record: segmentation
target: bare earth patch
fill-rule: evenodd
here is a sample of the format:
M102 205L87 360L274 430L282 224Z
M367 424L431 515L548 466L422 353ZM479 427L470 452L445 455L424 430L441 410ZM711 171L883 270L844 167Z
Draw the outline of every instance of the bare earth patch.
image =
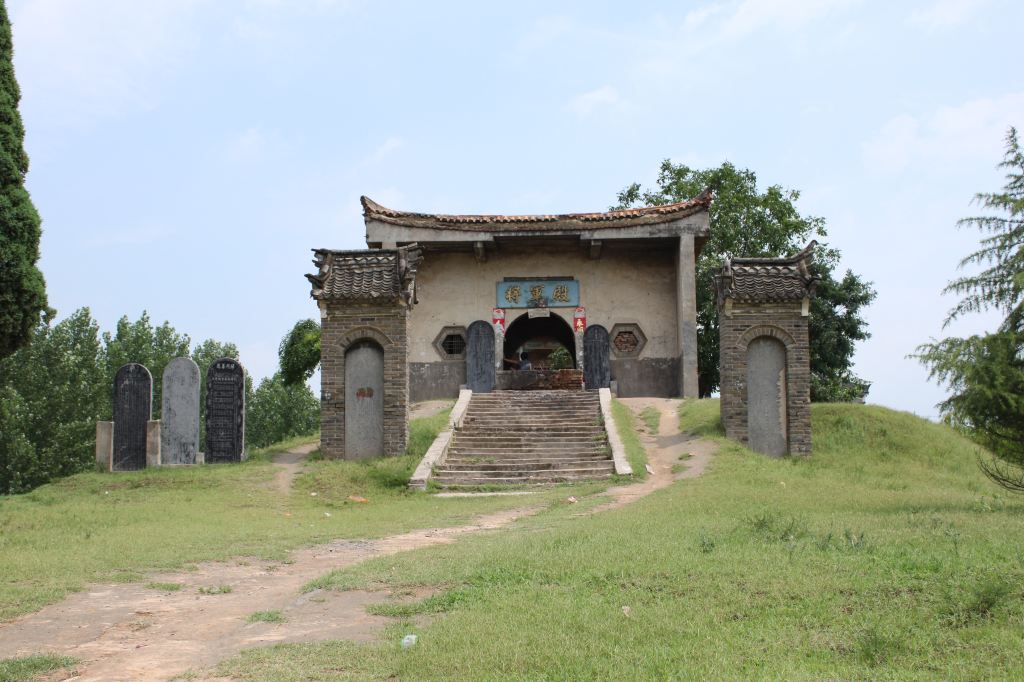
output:
M47 651L78 658L76 681L166 680L190 670L208 668L246 648L279 643L345 639L371 641L390 619L366 613L366 606L389 599L388 593L360 591L300 593L304 584L334 569L343 568L371 558L454 541L466 534L500 529L525 516L540 512L544 507L526 506L479 517L471 525L422 530L375 540L341 540L294 552L287 563L248 561L202 564L195 570L147 576L146 583L98 585L39 611L0 626L0 659ZM653 404L663 413L658 437L644 436L648 458L655 472L642 482L618 486L601 494L614 498L595 510L618 508L682 478L700 475L713 452L715 444L677 434L676 400L626 399L626 403L636 411ZM283 469L274 482L286 493L304 458L316 446L303 446L274 459ZM256 611L281 611L283 623L246 621ZM682 452L690 452L686 470L674 475L671 470ZM178 592L153 589L147 583L185 584Z

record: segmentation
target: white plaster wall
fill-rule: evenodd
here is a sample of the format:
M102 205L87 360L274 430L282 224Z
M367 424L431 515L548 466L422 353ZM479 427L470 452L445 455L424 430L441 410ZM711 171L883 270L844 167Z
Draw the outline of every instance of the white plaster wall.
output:
M563 276L576 278L580 283L580 302L586 309L588 325L600 324L610 330L615 323L634 322L641 326L648 340L640 358L677 356L675 249L667 248L663 251L629 251L606 247L598 260L576 250L545 252L541 249L514 252L507 246L495 253L489 253L487 262L479 263L472 253L426 253L417 275L418 303L410 313L409 362L436 362L441 359L432 344L442 327L453 325L467 326L474 320L491 320L491 311L495 306L495 284L506 277L525 277ZM574 308L551 308L571 324ZM507 325L527 309L507 309Z

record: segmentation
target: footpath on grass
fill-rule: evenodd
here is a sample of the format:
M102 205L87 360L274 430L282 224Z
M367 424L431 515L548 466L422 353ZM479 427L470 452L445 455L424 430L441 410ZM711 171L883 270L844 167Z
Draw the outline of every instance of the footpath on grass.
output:
M286 562L239 561L202 564L196 570L152 575L148 583L98 585L0 627L0 659L44 652L70 656L78 660L74 680L165 680L198 668L207 668L247 648L279 643L332 640L371 641L390 619L367 614L366 606L389 599L388 592L346 591L301 592L306 583L332 570L344 568L366 560L428 546L450 543L467 534L497 530L546 508L524 497L524 506L478 517L468 525L414 531L374 540L340 540L294 552ZM597 494L611 498L586 514L621 507L677 480L700 475L716 447L714 443L678 433L678 400L636 399L625 401L634 411L653 406L661 415L658 433L642 435L649 462L648 477L638 482L617 486ZM312 447L302 446L274 458L282 468L274 482L285 493Z

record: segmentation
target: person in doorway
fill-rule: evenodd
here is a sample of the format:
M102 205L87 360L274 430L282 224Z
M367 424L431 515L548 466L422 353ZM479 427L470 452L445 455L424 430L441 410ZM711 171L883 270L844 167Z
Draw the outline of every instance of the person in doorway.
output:
M521 371L528 371L532 370L532 364L529 359L528 353L524 351L520 355L520 360L518 369Z

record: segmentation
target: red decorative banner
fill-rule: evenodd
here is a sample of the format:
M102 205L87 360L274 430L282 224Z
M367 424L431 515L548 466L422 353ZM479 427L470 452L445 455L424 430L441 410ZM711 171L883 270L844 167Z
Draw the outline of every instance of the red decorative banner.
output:
M586 330L586 313L584 307L576 307L574 315L574 332L581 334Z
M501 308L494 308L492 311L492 324L501 335L504 335L505 331L505 310Z

